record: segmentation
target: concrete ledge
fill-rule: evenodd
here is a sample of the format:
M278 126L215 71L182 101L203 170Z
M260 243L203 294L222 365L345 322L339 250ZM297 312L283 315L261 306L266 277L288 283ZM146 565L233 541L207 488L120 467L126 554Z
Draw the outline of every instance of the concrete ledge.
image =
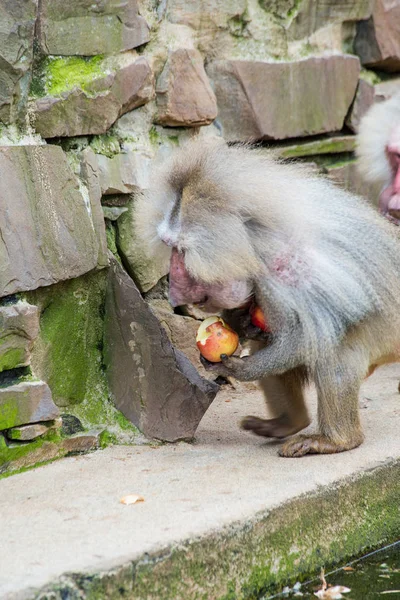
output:
M255 598L267 588L271 590L309 573L400 537L400 400L397 388L400 371L399 365L382 368L365 383L361 400L366 441L359 449L340 455L282 459L277 456L278 444L264 441L239 430L235 421L246 413L262 414L264 410L259 392L227 389L219 394L202 421L195 443L157 446L115 447L89 455L64 459L36 470L13 476L0 482L0 529L5 547L1 554L0 598L10 600L31 599L50 600L115 600L119 599L150 600L240 600ZM119 504L120 497L130 493L142 494L146 501L130 506ZM314 395L310 393L310 404L315 411Z

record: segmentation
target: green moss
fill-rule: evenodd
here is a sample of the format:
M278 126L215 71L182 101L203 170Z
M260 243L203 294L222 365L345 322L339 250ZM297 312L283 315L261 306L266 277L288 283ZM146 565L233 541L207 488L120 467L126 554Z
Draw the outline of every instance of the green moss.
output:
M10 348L0 355L0 372L18 367L26 361L26 356L24 348ZM0 342L0 353L1 351L1 340Z
M326 154L335 154L354 151L356 143L356 136L341 136L343 137L331 138L325 138L302 143L297 145L282 146L278 154L283 158L294 158Z
M121 259L119 255L116 243L116 239L117 235L116 231L116 227L114 223L107 220L106 223L106 232L107 246L117 260L121 265Z
M39 306L41 310L40 333L32 354L32 367L35 373L49 385L56 404L79 418L85 427L89 428L99 425L107 425L114 426L118 436L119 424L119 413L110 400L102 358L104 305L107 280L107 270L102 270L46 288L42 288L26 294L28 301Z
M99 439L99 447L103 449L111 445L117 444L118 443L118 439L116 435L106 430L105 430L100 434Z
M373 85L377 84L381 82L381 78L379 76L376 72L365 69L362 69L360 73L360 78L369 83Z
M36 65L31 86L31 95L38 97L47 95L54 96L58 96L77 87L90 93L88 86L92 81L104 75L104 70L102 66L103 56L87 57L47 57L43 59Z
M150 142L154 145L156 145L160 143L161 138L160 134L157 129L156 126L153 125L150 130L149 133L149 138Z
M94 136L90 143L91 147L95 153L107 156L109 159L121 152L120 144L118 139L115 135L109 134L99 135Z
M0 435L0 475L17 470L25 469L33 464L39 464L45 461L49 457L53 460L58 457L62 456L66 453L60 445L61 437L58 431L52 430L46 434L30 442L15 442L7 444L5 438Z

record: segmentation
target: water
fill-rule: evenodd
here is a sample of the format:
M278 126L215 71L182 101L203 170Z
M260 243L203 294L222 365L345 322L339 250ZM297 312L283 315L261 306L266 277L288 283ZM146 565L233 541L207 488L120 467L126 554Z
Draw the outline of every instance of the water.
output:
M351 562L340 568L325 575L328 586L325 597L321 592L319 597L328 600L339 598L346 600L400 600L400 541L390 546L372 553L364 557ZM286 588L284 592L271 596L264 596L261 600L290 600L300 598L304 600L316 599L315 591L321 590L322 584L318 578L302 585L298 584L291 589ZM344 586L351 589L346 593L342 593L342 596L329 595L329 586Z

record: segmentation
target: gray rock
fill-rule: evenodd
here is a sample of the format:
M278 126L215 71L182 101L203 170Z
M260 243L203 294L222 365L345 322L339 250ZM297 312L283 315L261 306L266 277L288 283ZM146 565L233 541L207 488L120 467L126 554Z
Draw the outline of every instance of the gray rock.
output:
M9 429L21 425L43 421L53 420L59 416L59 410L53 401L50 389L47 384L42 381L24 381L0 388L0 430Z
M78 433L62 441L62 447L66 454L72 454L86 452L99 448L100 444L100 439L101 433L105 430L103 428L99 429L94 429L86 432Z
M204 0L200 2L197 0L168 0L166 8L166 17L170 22L188 25L199 32L206 30L210 30L215 33L224 28L228 28L229 22L233 19L240 19L245 13L247 8L247 4L246 0Z
M213 81L219 109L218 118L221 124L224 136L229 141L242 141L296 137L340 130L355 94L360 68L358 57L347 55L330 55L289 62L266 62L231 60L216 61L210 64L207 71ZM319 90L311 95L310 90Z
M117 229L117 236L116 240L118 251L129 274L134 280L141 292L146 292L152 288L168 271L169 265L161 265L148 258L140 243L137 239L135 232L135 199L132 198L127 211L121 215L116 223Z
M89 134L101 134L107 131L119 116L146 103L154 97L154 76L146 57L138 57L133 51L104 61L104 73L101 73L91 81L64 91L56 96L49 95L36 99L34 104L35 122L35 130L45 138L79 136Z
M153 300L149 303L151 308L156 315L160 323L164 328L173 346L184 354L196 368L203 378L213 381L217 378L213 373L205 370L200 360L200 354L196 344L196 337L197 331L200 325L200 322L188 316L184 316L173 313L170 305L164 301Z
M102 155L96 155L99 172L102 195L129 194L138 190L142 190L147 188L149 184L149 175L151 163L151 158L140 152L130 151L118 154L112 158Z
M55 421L50 421L47 423L37 423L16 427L7 431L6 436L8 439L22 441L30 441L42 436L50 431L58 429L60 426L60 418Z
M109 276L109 285L106 302L105 339L105 361L110 388L116 407L147 436L168 441L192 438L202 417L214 398L218 388L216 384L204 380L185 356L171 345L164 330L141 296L133 282L116 261L112 260Z
M304 0L300 3L295 0L275 0L274 3L283 7L281 11L281 17L287 17L290 12L296 12L289 29L288 34L290 39L301 39L309 36L320 28L335 23L341 23L347 21L357 21L369 18L371 14L373 5L373 0L342 0L339 2L336 0ZM270 0L262 0L262 3L267 10L272 8Z
M107 206L102 207L104 218L107 219L111 221L116 221L123 213L128 211L128 207L121 207L115 206L111 207Z
M37 0L0 0L0 122L8 124L18 119L26 99L31 75L30 71L32 63L34 30L37 11Z
M30 363L30 353L33 343L37 336L39 331L39 311L37 307L29 304L26 302L21 301L11 305L0 306L0 372L7 370L29 365Z
M375 101L374 95L375 96L374 86L368 82L360 78L359 82L354 100L346 119L346 124L353 132L357 132L361 119Z
M79 190L78 182L72 172L65 155L59 146L37 146L0 147L0 297L22 291L31 290L84 274L96 266L99 252L98 244L90 213L90 207L86 206L84 198Z
M217 117L217 108L216 99L211 87L204 69L203 58L197 49L181 49L170 52L164 68L157 82L156 90L157 96L157 115L156 119L158 123L169 126L187 126L191 127L210 124Z
M100 177L96 157L91 148L87 148L81 153L80 174L88 190L90 201L92 219L97 236L98 244L98 255L97 264L98 268L102 268L108 266L108 253L105 226L102 210L101 201L102 194L100 182Z
M371 18L365 21L360 21L357 25L357 33L354 45L356 52L359 56L363 65L394 72L400 71L400 0L375 0L374 9Z
M52 55L92 55L116 53L137 47L149 41L149 28L144 18L139 15L138 8L136 0L106 0L67 0L41 0L39 19L39 40L44 53Z

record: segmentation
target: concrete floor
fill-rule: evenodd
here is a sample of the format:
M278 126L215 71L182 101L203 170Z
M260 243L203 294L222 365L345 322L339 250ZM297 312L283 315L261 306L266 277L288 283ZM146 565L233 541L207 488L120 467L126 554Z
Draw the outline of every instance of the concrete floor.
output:
M360 448L340 455L310 456L299 459L284 459L277 456L278 443L265 441L239 429L237 423L244 414L264 414L262 398L258 391L242 392L227 387L219 394L202 421L194 444L180 443L175 445L114 447L88 455L66 458L45 466L0 481L0 598L27 598L29 588L39 588L66 572L107 569L175 542L211 532L233 522L244 523L259 511L275 507L299 495L342 480L400 456L400 398L397 388L400 377L400 364L382 368L365 382L360 400L362 420L367 440ZM121 504L119 499L128 493L144 496L144 502L128 506ZM310 406L315 414L315 396L310 392Z

